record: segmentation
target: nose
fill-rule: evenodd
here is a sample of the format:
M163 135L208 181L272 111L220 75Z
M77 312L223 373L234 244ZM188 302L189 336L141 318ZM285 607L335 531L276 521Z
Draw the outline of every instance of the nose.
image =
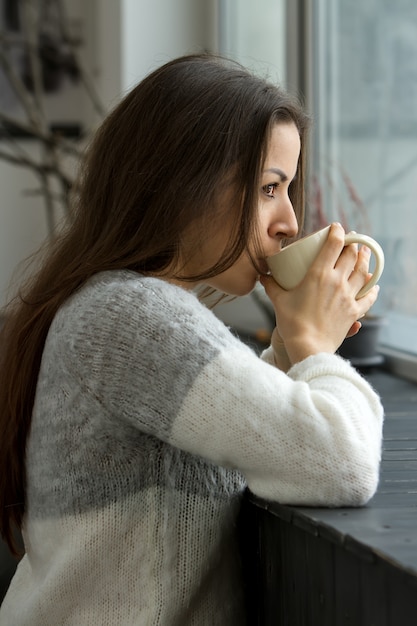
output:
M272 218L272 220L268 228L268 235L275 240L294 238L298 231L298 222L290 197L287 195L285 202L280 204L278 211Z

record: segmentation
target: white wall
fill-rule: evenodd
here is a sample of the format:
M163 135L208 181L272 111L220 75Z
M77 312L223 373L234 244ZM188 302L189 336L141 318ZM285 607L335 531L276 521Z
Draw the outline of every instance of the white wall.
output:
M38 247L47 232L42 203L40 199L23 195L26 190L33 190L36 185L36 181L33 175L24 170L0 161L0 188L1 192L0 209L0 306L6 301L9 284L18 264L31 252Z
M93 8L94 21L91 25L91 36L94 40L93 76L103 102L108 109L119 99L122 88L122 45L121 40L122 0L94 0L92 4Z
M210 5L210 0L123 0L121 17L123 37L122 42L122 89L129 89L152 70L173 58L184 54L202 51L209 43L209 24L207 9Z

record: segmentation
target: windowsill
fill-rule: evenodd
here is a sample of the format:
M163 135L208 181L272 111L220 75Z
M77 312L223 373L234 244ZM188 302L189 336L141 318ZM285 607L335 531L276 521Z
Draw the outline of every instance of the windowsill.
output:
M417 356L406 352L388 347L384 345L379 345L379 352L385 357L384 369L402 378L417 382Z
M248 494L248 506L245 510L248 534L243 535L245 550L253 551L246 557L248 593L252 593L252 602L248 605L255 619L250 623L275 624L280 620L293 626L333 624L375 624L387 626L414 626L417 607L415 590L417 585L416 498L417 449L416 444L416 386L377 367L367 372L365 376L381 396L385 410L384 433L380 480L377 492L366 506L357 508L328 508L298 507L269 502Z
M379 352L385 357L385 369L398 376L417 382L417 317L393 311L389 311L386 315L386 324L383 331L378 348Z

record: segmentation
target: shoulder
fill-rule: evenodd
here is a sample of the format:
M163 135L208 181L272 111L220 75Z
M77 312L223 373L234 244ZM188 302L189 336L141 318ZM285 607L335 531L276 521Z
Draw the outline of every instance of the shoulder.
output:
M172 341L190 344L197 342L209 345L216 349L238 342L226 326L205 306L200 302L195 294L160 279L147 277L128 271L110 271L97 274L64 304L54 321L54 330L58 332L61 328L66 333L70 330L73 337L83 337L94 336L96 341L100 336L106 341L137 341L139 337L148 344L164 341Z
M87 315L90 323L94 318L104 321L133 319L132 321L142 320L147 317L169 318L174 317L181 312L201 312L202 306L195 295L172 285L165 281L140 275L130 271L109 271L99 273L94 276L69 298L58 313L61 318L70 318L82 320Z

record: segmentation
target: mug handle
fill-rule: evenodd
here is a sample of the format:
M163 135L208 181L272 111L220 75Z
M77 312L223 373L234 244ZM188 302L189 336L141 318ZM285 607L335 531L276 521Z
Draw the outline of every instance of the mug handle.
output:
M375 267L374 272L368 283L361 288L356 297L358 299L364 296L377 282L382 274L384 267L384 253L380 245L372 238L366 235L355 233L349 233L345 235L345 245L349 245L353 243L357 243L365 245L372 251L375 257Z

